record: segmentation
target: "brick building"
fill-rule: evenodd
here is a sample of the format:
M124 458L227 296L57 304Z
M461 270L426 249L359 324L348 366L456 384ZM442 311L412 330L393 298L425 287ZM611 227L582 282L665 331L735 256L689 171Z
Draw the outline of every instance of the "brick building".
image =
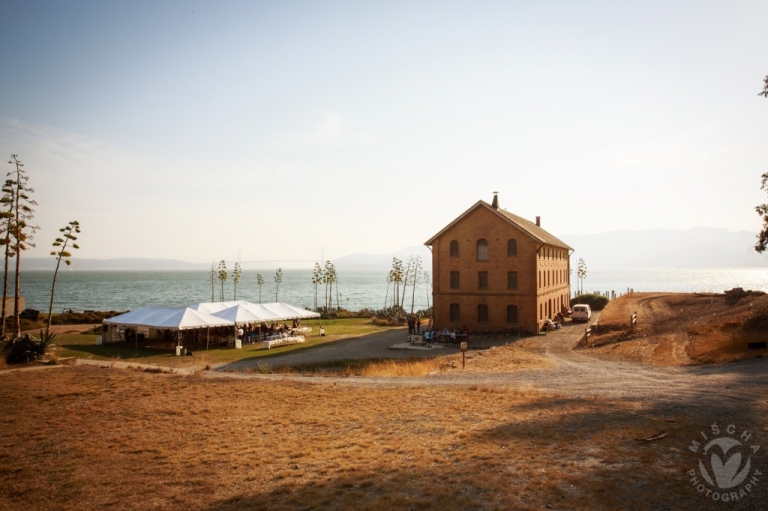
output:
M470 331L501 330L519 327L528 332L536 332L543 318L551 318L570 301L570 269L569 258L572 248L540 227L540 216L533 223L498 207L498 196L494 195L492 205L480 200L425 243L432 251L434 322L438 328L467 327Z

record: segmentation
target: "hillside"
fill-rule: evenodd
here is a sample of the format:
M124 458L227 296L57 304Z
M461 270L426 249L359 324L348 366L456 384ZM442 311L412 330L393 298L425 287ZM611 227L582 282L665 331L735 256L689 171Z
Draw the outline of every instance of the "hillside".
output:
M741 298L730 298L723 294L630 293L610 302L600 316L587 349L595 353L607 356L664 365L683 365L703 363L719 363L767 355L767 350L752 350L747 347L748 342L766 341L768 326L768 295L755 292ZM629 318L636 311L637 321L634 331L630 331Z

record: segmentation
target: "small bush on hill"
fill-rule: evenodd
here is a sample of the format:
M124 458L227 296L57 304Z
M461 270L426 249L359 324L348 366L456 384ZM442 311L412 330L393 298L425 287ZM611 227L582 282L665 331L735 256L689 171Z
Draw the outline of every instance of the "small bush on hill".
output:
M101 323L103 319L108 319L116 316L122 314L122 312L110 311L89 311L85 312L71 312L60 314L54 314L52 317L52 325L75 324L90 324Z
M593 311L597 311L601 310L606 306L609 301L607 297L595 294L582 294L570 300L571 307L576 304L588 304Z

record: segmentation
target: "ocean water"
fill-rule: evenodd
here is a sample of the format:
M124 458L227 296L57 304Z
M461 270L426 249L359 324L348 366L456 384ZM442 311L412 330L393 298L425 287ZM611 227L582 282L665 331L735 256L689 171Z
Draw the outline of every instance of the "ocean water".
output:
M212 297L209 271L60 271L56 287L54 311L59 312L70 308L77 311L88 310L105 310L126 311L150 305L181 306L210 301ZM631 289L635 291L702 292L719 292L736 287L768 292L768 267L762 268L694 268L616 270L606 271L590 270L583 284L585 292L615 292L620 295ZM314 287L312 283L312 270L283 270L283 281L278 290L274 281L274 270L245 270L237 289L237 298L255 302L283 301L306 308L314 308ZM351 310L382 308L388 293L388 303L392 304L392 289L387 292L386 271L350 271L338 271L338 288L340 305ZM47 311L49 306L53 272L28 271L21 274L21 288L27 307ZM425 309L432 301L428 285L422 281L415 287L414 310ZM231 279L224 284L224 300L234 299L234 286ZM406 310L410 309L413 290L409 285L405 298ZM215 279L213 301L220 300L220 283ZM265 282L261 289L261 300L256 278L257 273L261 274ZM323 286L318 288L318 304L323 305ZM576 281L572 279L572 291L576 289Z

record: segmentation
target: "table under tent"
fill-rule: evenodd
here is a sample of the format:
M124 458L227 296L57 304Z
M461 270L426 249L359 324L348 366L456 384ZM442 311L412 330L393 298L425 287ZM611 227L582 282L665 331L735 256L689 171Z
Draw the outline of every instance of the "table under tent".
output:
M239 348L244 343L261 343L263 347L270 348L274 346L301 343L305 341L304 334L312 329L300 326L301 320L308 318L319 318L320 314L282 302L275 302L264 304L256 304L242 301L200 303L192 306L193 309L203 312L208 312L217 317L235 322L235 330L239 331L244 325L243 335L235 338L235 347ZM291 325L278 323L287 320L292 320ZM267 327L267 322L272 323Z
M265 304L254 304L246 301L201 303L188 307L145 307L103 321L103 343L123 342L149 344L168 348L177 347L177 355L182 346L191 344L208 349L211 344L233 346L240 349L243 343L261 342L264 347L304 342L304 333L310 329L300 326L301 319L320 317L317 313L281 302ZM278 321L292 320L292 326L278 324ZM265 328L267 322L271 322L271 326ZM238 335L240 329L244 334Z

